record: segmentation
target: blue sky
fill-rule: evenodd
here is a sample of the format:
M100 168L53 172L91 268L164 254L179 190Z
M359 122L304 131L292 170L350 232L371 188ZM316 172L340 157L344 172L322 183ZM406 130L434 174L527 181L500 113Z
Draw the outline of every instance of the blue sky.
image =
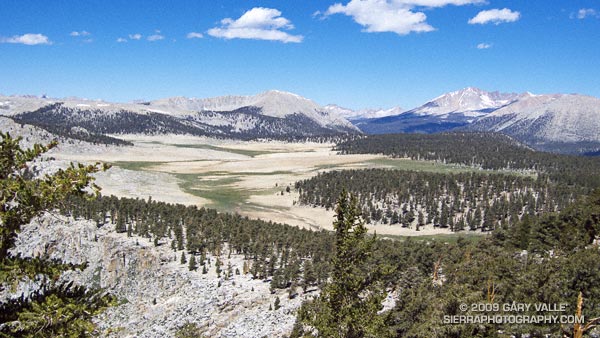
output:
M600 97L600 5L599 1L399 0L288 1L199 1L1 0L0 8L0 94L46 94L53 97L73 96L114 101L126 101L174 96L207 97L231 94L249 95L272 89L294 92L323 104L334 103L351 108L402 106L409 109L445 92L473 86L492 91L547 93L580 93Z

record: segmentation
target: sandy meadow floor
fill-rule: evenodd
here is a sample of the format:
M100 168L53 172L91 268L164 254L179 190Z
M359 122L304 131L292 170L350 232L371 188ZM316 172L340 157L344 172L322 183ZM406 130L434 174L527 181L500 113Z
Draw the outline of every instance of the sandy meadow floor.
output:
M101 161L114 165L107 172L99 174L97 182L103 189L103 194L130 197L151 198L168 202L211 207L222 211L235 212L252 217L316 229L332 229L334 211L296 204L298 197L293 188L296 181L312 177L321 171L338 170L348 168L391 167L436 171L445 170L465 170L431 163L406 160L392 160L380 155L339 155L331 150L332 144L240 141L222 140L178 135L158 136L116 135L134 143L134 147L104 147L90 153L71 149L53 151L52 156L59 160L86 162ZM377 225L369 227L379 234L408 236L446 234L448 230L423 227L419 232L399 226ZM284 192L287 185L292 188L290 193Z

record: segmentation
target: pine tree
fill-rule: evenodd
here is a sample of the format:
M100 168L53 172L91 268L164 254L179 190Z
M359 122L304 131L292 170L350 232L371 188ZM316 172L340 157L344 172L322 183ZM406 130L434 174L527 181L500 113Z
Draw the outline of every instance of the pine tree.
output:
M187 260L184 252L182 252L180 262L182 265L187 263Z
M324 287L320 296L311 302L304 303L298 313L298 321L317 330L319 337L337 337L341 338L360 337L387 337L383 317L377 313L381 308L381 303L384 297L384 289L381 281L383 272L383 268L379 266L369 266L369 261L376 238L367 238L367 230L360 216L360 210L357 206L357 200L355 196L349 197L344 189L339 198L336 210L336 219L334 223L335 235L335 251L332 262L331 282ZM303 332L306 337L312 334Z
M216 272L218 277L220 277L220 273L222 272L221 268L221 264L222 264L218 258L216 259L215 268L215 272Z
M198 268L195 257L194 255L191 255L189 262L189 263L188 267L190 271L196 271Z
M91 174L109 167L98 164L85 166L72 164L66 169L61 169L51 175L47 175L42 178L36 178L36 173L31 170L30 163L56 145L55 141L46 146L35 144L32 149L24 150L19 146L20 138L13 138L7 133L0 133L0 228L0 291L9 287L5 284L39 275L44 276L38 291L34 292L27 298L0 301L0 337L15 337L83 336L93 331L95 326L90 319L115 302L111 296L99 296L95 291L69 284L57 284L58 276L65 271L80 267L53 261L46 257L30 258L14 257L8 254L22 226L44 212L60 206L69 198L75 196L94 198L83 191L89 187L98 195L99 189L94 183Z

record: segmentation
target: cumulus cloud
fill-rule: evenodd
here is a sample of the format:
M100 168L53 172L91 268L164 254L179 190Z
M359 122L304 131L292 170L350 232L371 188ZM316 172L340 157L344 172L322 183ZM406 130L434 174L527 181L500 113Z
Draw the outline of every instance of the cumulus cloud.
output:
M129 36L129 39L134 40L140 40L142 39L142 35L138 33L134 34L130 34Z
M398 4L404 4L409 6L432 7L443 7L448 5L463 6L461 5L477 4L486 3L486 0L395 0L394 2Z
M92 34L88 32L84 30L85 31L74 31L69 34L70 36L75 37L83 37L91 35Z
M488 49L492 47L492 44L484 43L480 43L477 45L477 49Z
M203 34L201 33L195 32L191 32L186 35L186 36L188 39L203 38Z
M294 27L289 20L281 16L282 13L276 9L256 7L247 11L239 18L235 20L228 18L221 20L221 27L212 28L208 30L208 34L215 37L227 39L232 39L236 38L245 39L253 39L279 41L286 43L291 42L298 43L303 40L303 36L299 35L291 35L284 31L293 29Z
M577 13L573 13L570 18L584 19L588 17L591 17L600 18L600 13L594 9L588 8L581 8Z
M26 44L24 45L51 45L52 43L46 35L40 34L33 34L29 33L29 34L20 35L16 35L11 37L4 38L0 38L0 42L3 43Z
M471 18L468 22L470 24L483 24L492 23L497 25L501 23L510 22L514 22L519 20L521 14L517 11L513 11L507 8L502 9L497 9L485 10L478 13L475 17Z
M128 41L127 39L123 38L121 38L121 37L116 40L116 41L120 43L124 43Z
M352 17L354 21L364 27L364 32L392 32L400 35L404 35L414 32L429 32L436 29L426 22L427 16L422 12L414 9L418 7L425 7L432 8L443 7L449 5L454 5L458 6L471 4L484 3L486 0L351 0L345 5L340 3L336 3L329 7L323 16L327 16L335 14L343 14ZM322 14L318 12L314 14L318 16Z
M148 36L147 39L149 41L156 41L163 40L165 37L163 35L159 34L153 34L155 35Z

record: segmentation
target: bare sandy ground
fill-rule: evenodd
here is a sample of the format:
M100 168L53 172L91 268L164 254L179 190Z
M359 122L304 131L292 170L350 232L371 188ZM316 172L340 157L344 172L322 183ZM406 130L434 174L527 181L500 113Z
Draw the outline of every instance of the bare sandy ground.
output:
M261 196L255 195L250 197L249 202L265 207L264 211L259 210L247 213L257 218L265 219L311 229L320 229L333 230L333 222L335 219L335 214L334 210L328 210L319 207L303 206L294 203L298 198L298 193L285 193L282 197L280 194L262 195ZM446 234L452 233L447 229L434 228L431 226L422 227L419 231L394 225L395 226L379 224L377 225L366 225L371 232L384 235L415 236Z
M99 175L97 183L103 188L103 194L146 198L151 195L153 199L167 202L203 206L215 202L201 196L207 189L217 193L225 191L235 196L237 192L241 196L234 208L221 211L235 211L253 218L259 218L314 229L332 229L334 210L297 205L298 196L293 191L293 186L296 181L309 178L323 171L377 166L367 161L384 158L380 155L339 155L331 150L332 144L271 142L247 142L176 135L161 136L131 135L114 135L134 142L134 147L106 147L94 152L66 150L51 154L58 159L85 162L101 161L106 162L145 162L149 164L138 170L130 170L114 167L107 172ZM447 229L422 228L419 232L399 226L373 225L368 227L379 234L412 236L450 233ZM192 187L185 190L176 174L198 174L198 182L192 182ZM227 184L208 186L201 183L232 178ZM279 193L288 186L292 187L292 193Z
M114 167L105 172L98 173L96 176L96 183L102 188L101 193L106 196L114 195L121 197L149 199L148 197L168 203L176 203L188 205L204 205L209 202L207 199L187 193L181 190L177 179L171 175L165 173L127 170L116 167Z

